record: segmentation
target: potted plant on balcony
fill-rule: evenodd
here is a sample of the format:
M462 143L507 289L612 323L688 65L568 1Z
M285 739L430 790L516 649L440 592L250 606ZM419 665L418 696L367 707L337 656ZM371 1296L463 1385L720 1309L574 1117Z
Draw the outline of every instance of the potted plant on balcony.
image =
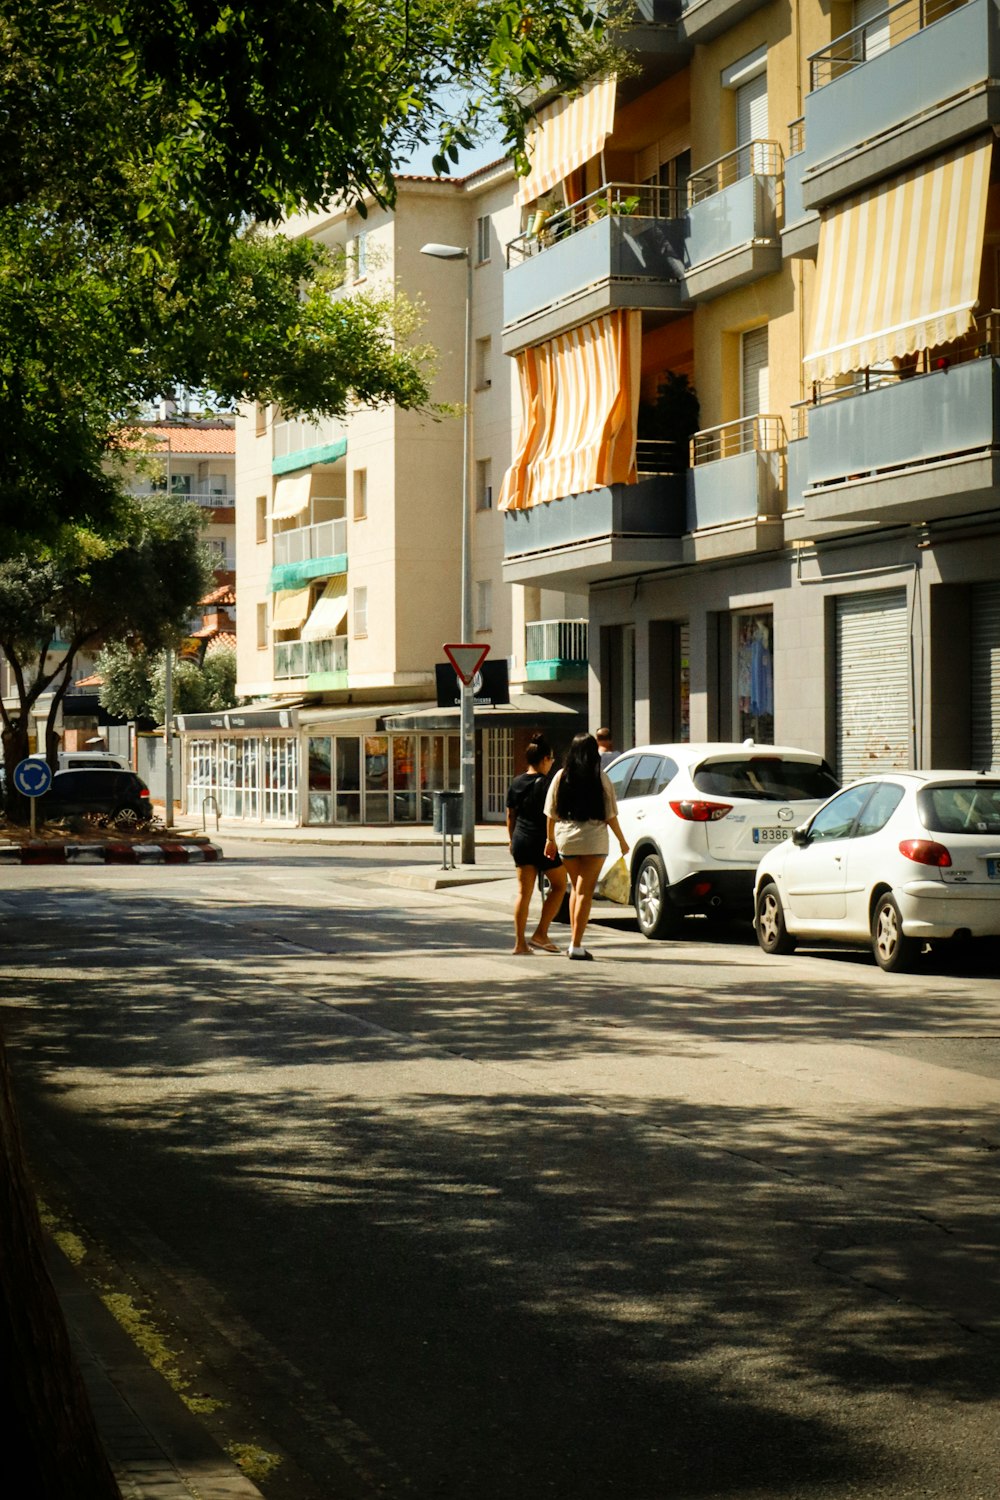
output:
M697 395L686 374L667 370L658 382L655 401L639 403L637 435L640 443L670 445L661 449L664 463L670 466L660 471L678 473L689 466L689 440L700 427L700 405Z

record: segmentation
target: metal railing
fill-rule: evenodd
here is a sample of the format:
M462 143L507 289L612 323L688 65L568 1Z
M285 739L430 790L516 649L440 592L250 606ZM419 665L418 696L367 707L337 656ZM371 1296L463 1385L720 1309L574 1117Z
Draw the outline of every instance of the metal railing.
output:
M779 177L783 169L783 151L778 141L754 140L738 147L692 173L687 182L688 205L693 206L749 176Z
M645 184L610 183L592 192L585 197L559 210L536 209L530 216L527 228L506 246L506 263L508 268L517 261L530 257L606 217L634 216L667 220L683 217L685 201L684 189Z
M345 554L347 549L347 518L339 518L305 527L274 533L274 565L303 562L322 557L333 557Z
M737 419L695 433L691 440L690 454L693 467L751 452L780 452L786 445L784 422L780 417L773 415L759 415Z
M684 456L678 443L672 440L638 438L636 456L638 474L647 476L680 473L685 466Z
M811 396L805 404L814 406L865 393L908 380L940 372L952 366L986 358L1000 359L1000 310L993 309L974 320L973 326L964 338L935 350L924 350L834 378L813 383Z
M584 620L547 620L527 623L525 627L525 655L527 663L558 660L584 663L588 661L588 622Z
M348 642L346 637L304 641L300 640L274 643L274 680L283 680L321 673L346 672L347 668Z
M884 52L960 7L966 0L899 0L878 15L842 34L826 46L810 55L810 91L815 91Z
M144 486L135 485L127 492L134 497L141 498L156 494L168 493L174 496L190 499L207 508L220 507L232 507L236 504L234 491L228 488L220 489L211 487L209 482L195 482L187 488L177 484L166 485L150 483Z

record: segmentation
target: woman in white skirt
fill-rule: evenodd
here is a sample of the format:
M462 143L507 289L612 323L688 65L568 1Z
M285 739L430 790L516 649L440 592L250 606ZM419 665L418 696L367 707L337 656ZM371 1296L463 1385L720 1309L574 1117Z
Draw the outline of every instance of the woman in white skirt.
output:
M570 959L591 960L593 956L582 944L597 882L609 848L608 829L616 835L623 857L629 848L619 825L614 791L608 778L601 772L599 750L596 739L590 733L575 736L568 750L562 768L552 780L545 801L547 828L546 858L560 856L566 868L571 888L570 899L571 942L567 953Z

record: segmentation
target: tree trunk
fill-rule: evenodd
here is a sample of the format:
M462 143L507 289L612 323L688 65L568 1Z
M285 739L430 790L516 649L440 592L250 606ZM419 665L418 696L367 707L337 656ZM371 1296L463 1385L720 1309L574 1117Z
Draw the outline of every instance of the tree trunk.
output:
M0 1401L7 1416L3 1470L10 1476L22 1475L16 1482L18 1493L51 1500L122 1500L99 1438L58 1300L45 1264L41 1225L24 1155L11 1089L6 1054L0 1039L0 1346L5 1351L0 1364Z

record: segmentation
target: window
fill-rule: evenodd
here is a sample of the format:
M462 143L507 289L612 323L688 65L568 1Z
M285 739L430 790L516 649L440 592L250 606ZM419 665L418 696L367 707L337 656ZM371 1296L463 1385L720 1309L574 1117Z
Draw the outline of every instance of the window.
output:
M735 133L738 152L738 177L745 177L756 171L764 171L766 166L763 150L754 150L750 143L767 141L769 137L767 87L767 49L764 45L739 60L722 72L722 87L735 95Z
M856 819L872 791L871 782L851 787L819 811L809 825L810 839L818 841L848 837Z
M759 744L774 743L773 613L762 611L734 615L734 720L737 740L751 738Z
M267 542L267 519L268 499L266 494L257 496L255 505L256 517L256 541L259 545Z
M768 330L766 326L744 332L741 338L741 417L749 417L768 414L770 407L769 378Z
M258 604L256 608L256 624L257 650L266 650L268 643L268 604L264 602Z
M355 281L365 277L368 271L367 252L367 233L363 231L348 242L347 253L348 271Z
M665 757L644 755L637 758L634 773L623 795L626 799L656 795L672 780L677 771L677 765Z
M618 801L624 800L627 795L626 784L638 764L638 757L624 757L613 763L605 773L613 786Z
M891 783L887 783L877 787L858 820L856 831L856 836L860 837L872 834L881 830L889 820L904 795L903 787Z
M476 235L476 254L477 262L481 263L489 261L491 257L491 218L487 215L477 218Z
M492 481L492 464L490 458L476 461L476 486L475 490L476 510L491 510L493 502Z
M353 590L353 632L355 637L362 637L367 636L367 587L358 587Z
M214 570L224 570L227 566L227 553L226 542L224 538L209 537L204 539L204 544L210 555L211 563Z
M489 335L476 340L475 347L475 386L477 390L486 389L491 386L492 340Z
M480 631L488 631L492 629L492 583L488 580L476 582L476 613L475 630Z
M358 521L367 517L367 469L355 469L353 476L353 518Z
M257 401L254 405L255 429L255 435L260 436L266 432L267 426L267 406Z

